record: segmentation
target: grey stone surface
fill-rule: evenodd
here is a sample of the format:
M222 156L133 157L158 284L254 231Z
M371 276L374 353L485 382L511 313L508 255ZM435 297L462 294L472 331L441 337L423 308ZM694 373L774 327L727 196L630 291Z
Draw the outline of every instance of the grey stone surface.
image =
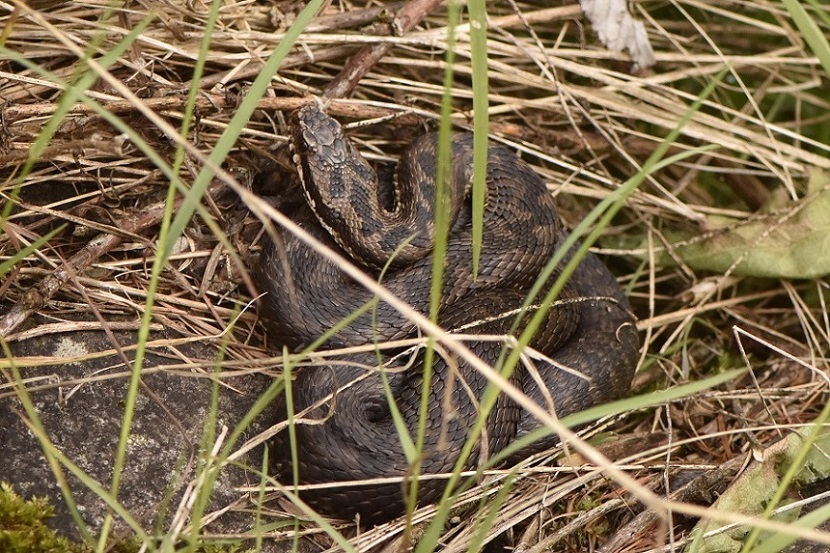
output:
M162 534L167 532L185 488L197 477L204 447L212 448L213 443L202 444L211 405L215 380L210 377L220 349L208 343L193 342L152 349L145 361L117 500L144 529ZM130 374L121 357L115 354L93 359L87 354L113 350L113 343L102 330L85 330L38 335L10 343L15 360L33 365L19 368L37 415L52 445L106 490L110 488L118 443L123 423ZM0 380L0 480L11 482L22 497L47 496L55 506L58 514L50 523L63 534L78 537L77 527L64 500L60 485L45 459L39 440L26 424L28 417L18 393L9 381L12 371L4 371ZM218 394L216 434L226 425L229 435L273 380L261 374L234 374L232 368L224 371ZM251 506L237 486L259 484L259 476L234 466L223 468L212 491L208 512L235 503L246 509ZM92 535L98 533L109 509L96 493L65 469L67 487ZM216 533L235 533L251 529L253 517L241 507L221 516L208 529ZM269 408L245 432L237 446L265 429L276 419ZM133 360L136 331L113 333L129 360ZM261 467L262 446L251 450L242 460L257 468ZM172 364L183 364L183 357L204 361L201 369L169 368ZM131 533L128 523L116 516L115 535ZM58 365L38 364L40 358L68 360ZM35 316L26 326L36 328L47 320ZM166 332L152 335L154 341L176 337ZM82 362L71 361L76 356L88 356Z

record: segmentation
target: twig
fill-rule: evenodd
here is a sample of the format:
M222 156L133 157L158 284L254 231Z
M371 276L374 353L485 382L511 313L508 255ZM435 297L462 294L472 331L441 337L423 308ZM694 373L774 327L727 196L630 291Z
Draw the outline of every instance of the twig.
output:
M52 160L61 155L76 156L81 156L87 151L104 152L115 155L121 155L120 146L115 142L111 140L95 139L88 139L86 140L77 140L69 142L53 144L46 148L40 155L40 159L48 160ZM0 154L0 167L4 167L25 162L28 158L30 154L28 147L27 149L13 149L8 151L8 153Z
M316 18L315 21L305 28L305 32L315 33L352 28L372 23L385 12L399 9L404 5L404 1L385 4L381 6L350 10L345 12Z
M401 114L397 110L346 101L334 100L327 108L327 112L336 115L366 118L380 118ZM23 119L46 116L56 111L57 105L53 102L13 105L5 107L2 112L7 125ZM219 112L223 110L237 108L238 101L232 96L218 94L202 93L195 101L195 107L202 114ZM141 100L146 107L158 113L183 110L189 100L184 96L172 96L161 98L152 98ZM277 97L279 98L261 98L258 103L258 110L293 111L309 101L303 98ZM111 113L120 114L138 111L136 103L126 100L100 101L99 104ZM68 115L96 116L96 112L89 106L78 103L68 111ZM395 116L395 122L402 125L420 125L422 121L411 115Z
M322 93L325 99L342 98L350 95L360 81L388 51L392 47L391 43L382 42L364 48L351 58L343 69L329 84ZM414 28L421 20L439 4L440 0L411 0L397 13L392 25L396 35L402 35Z

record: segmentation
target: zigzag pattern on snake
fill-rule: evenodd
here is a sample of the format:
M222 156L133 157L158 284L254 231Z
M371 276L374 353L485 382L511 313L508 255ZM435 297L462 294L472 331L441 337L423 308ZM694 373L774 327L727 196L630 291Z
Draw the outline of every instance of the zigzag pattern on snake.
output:
M343 252L366 271L379 277L383 285L423 314L429 312L438 138L434 133L421 136L409 147L398 164L396 182L381 182L344 134L340 125L313 102L293 114L291 139L306 201L305 206L290 216L320 241ZM472 177L472 134L457 133L451 139L452 168L447 201L451 221L438 323L445 329L496 335L510 332L517 310L566 236L552 198L539 176L509 149L491 142L488 152L483 246L477 277L472 276L470 184ZM575 271L543 325L530 345L553 361L534 359L535 372L520 364L510 378L529 397L561 417L616 398L628 391L638 356L639 343L628 302L614 278L596 257L588 255ZM297 469L303 484L413 476L386 398L376 352L346 356L341 364L300 369L292 385L296 413L330 396L328 401L305 416L323 423L296 425ZM262 307L268 329L277 341L298 348L309 344L371 302L374 296L301 241L284 232L277 244L266 244L257 272L257 285L266 295ZM461 360L436 356L432 371L420 474L450 473L475 422L487 380ZM301 498L324 513L374 523L397 516L404 511L404 484L395 482L356 486L345 484L302 492ZM350 321L324 344L328 349L418 337L417 327L385 302L381 302ZM471 468L538 427L538 422L501 393L486 421L486 429L464 466ZM423 377L422 355L409 365L403 355L385 369L389 387L413 441L416 435ZM468 344L480 358L494 365L505 347L503 342L481 340ZM422 505L439 499L447 480L432 478L419 482L418 499ZM557 439L551 435L514 454L513 461L552 446ZM282 432L275 449L284 466L289 462L288 432Z

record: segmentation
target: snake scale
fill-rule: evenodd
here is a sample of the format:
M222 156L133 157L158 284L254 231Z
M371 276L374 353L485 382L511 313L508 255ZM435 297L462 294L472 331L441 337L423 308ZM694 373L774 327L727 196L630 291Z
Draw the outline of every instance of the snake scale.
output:
M395 181L382 183L345 135L340 124L312 103L292 114L290 139L306 202L289 216L317 239L342 252L420 313L428 313L434 232L438 137L429 133L414 140L399 162ZM451 173L446 201L451 218L438 323L445 329L498 336L510 332L517 312L545 266L566 237L553 200L539 176L506 147L491 143L488 150L483 243L478 274L473 278L471 205L468 195L472 178L472 134L456 133L451 138ZM314 406L295 427L299 479L304 484L340 483L302 491L300 497L321 512L347 519L359 514L363 522L378 523L405 511L403 483L412 471L390 409L380 371L377 351L340 357L337 363L298 370L292 385L295 413ZM533 358L533 371L520 362L510 380L538 404L552 409L561 417L622 396L629 388L638 356L639 343L628 302L611 273L590 253L578 266L530 345L545 356ZM300 240L285 232L276 243L266 243L257 271L257 286L266 293L261 308L270 334L279 342L297 348L310 344L338 325L342 327L325 342L324 349L370 344L419 336L416 325L382 300L366 311L373 295ZM433 358L420 475L451 473L476 419L487 380L462 360L447 354ZM536 420L501 393L465 466L470 469L539 426ZM417 433L424 369L422 352L413 360L383 352L388 389L413 440ZM502 340L472 340L466 344L483 360L494 365L505 347ZM418 500L421 505L436 501L445 489L447 479L429 478L418 483ZM554 445L556 436L541 439L510 457L514 461ZM275 449L283 468L291 462L288 432L281 432ZM385 482L357 485L343 482L387 478Z

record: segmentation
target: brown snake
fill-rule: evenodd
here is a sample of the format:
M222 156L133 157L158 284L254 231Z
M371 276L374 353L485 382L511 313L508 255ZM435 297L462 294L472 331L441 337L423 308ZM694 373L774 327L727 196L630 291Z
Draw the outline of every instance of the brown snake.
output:
M372 169L344 136L341 126L313 103L293 114L291 138L307 204L290 216L323 243L341 250L417 311L429 313L438 136L429 133L416 139L398 164L396 184L379 182ZM566 236L551 196L537 174L505 146L489 145L483 244L477 277L472 276L470 185L472 177L472 134L458 133L451 138L452 166L448 208L452 217L438 322L446 329L465 333L507 335L529 291ZM530 345L546 357L533 357L534 371L519 363L510 380L539 405L552 405L559 417L620 397L628 390L638 356L638 339L626 298L614 278L596 257L588 255L580 264ZM304 484L412 476L412 463L407 459L387 401L376 351L341 358L342 363L300 370L292 385L296 413L332 395L327 402L304 416L316 422L295 425L299 478ZM383 301L353 318L374 296L311 248L286 233L277 244L267 245L258 268L257 286L266 293L262 309L272 335L292 347L306 346L346 319L353 317L325 342L326 349L362 345L419 336L417 326ZM419 474L451 473L477 417L487 380L458 358L435 356L427 401L426 425ZM395 517L404 511L404 484L398 482L363 485L340 485L301 492L301 498L322 512L372 523ZM464 468L472 468L539 426L536 420L501 393ZM422 351L411 366L407 355L392 358L385 371L390 392L413 441L417 433L424 370ZM492 365L498 363L504 341L468 341L473 352ZM420 505L438 500L447 480L431 478L418 483ZM514 461L555 444L555 435L539 440L510 457ZM279 434L276 451L284 466L291 461L288 432ZM545 293L556 276L541 288Z

